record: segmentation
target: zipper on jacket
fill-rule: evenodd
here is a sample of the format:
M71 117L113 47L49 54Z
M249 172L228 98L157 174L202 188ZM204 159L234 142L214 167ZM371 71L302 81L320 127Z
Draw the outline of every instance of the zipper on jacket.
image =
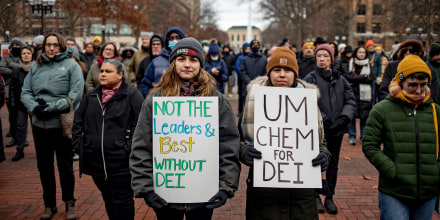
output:
M101 136L101 150L103 163L103 167L105 176L105 180L107 180L108 175L107 177L106 165L104 153L104 129L105 121L104 123L105 115L105 108L102 107L102 103L100 99L98 94L96 94L97 98L98 101L102 110L102 119Z
M420 152L419 145L419 139L417 123L416 113L416 109L413 110L415 128L415 132L416 150L416 178L417 184L416 189L417 187L417 193L416 198L419 199L420 195L420 182L419 159L420 161L419 154L419 150Z

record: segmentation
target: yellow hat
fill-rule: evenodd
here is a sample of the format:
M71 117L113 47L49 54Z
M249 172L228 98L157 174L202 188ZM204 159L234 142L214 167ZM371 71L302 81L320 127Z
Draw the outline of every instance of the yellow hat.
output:
M97 41L101 42L101 38L99 36L95 36L93 39L93 42Z
M426 73L429 77L429 81L431 81L431 71L427 65L419 56L415 55L409 54L400 62L397 68L397 72L395 76L396 79L399 84L408 76L415 73Z
M314 42L305 42L302 47L302 50L305 50L306 46L312 46L313 48L314 49L315 49Z
M382 50L382 47L380 46L376 46L375 50L379 50L378 49Z

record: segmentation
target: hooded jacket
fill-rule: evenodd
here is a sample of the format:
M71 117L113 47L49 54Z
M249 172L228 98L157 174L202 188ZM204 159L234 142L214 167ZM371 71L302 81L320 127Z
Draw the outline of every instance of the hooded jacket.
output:
M165 37L165 44L159 56L153 59L151 63L149 64L142 80L141 91L142 94L145 98L150 89L153 88L153 83L158 83L160 80L163 72L167 70L170 65L169 58L171 50L168 46L168 39L172 33L176 33L180 35L182 40L185 36L180 28L174 27L168 30Z
M20 56L15 57L12 53L9 53L9 54L3 57L0 61L0 73L3 77L6 82L6 84L8 84L14 68L19 68L19 64L21 63Z
M66 51L55 55L53 59L49 59L44 52L41 55L42 66L38 66L35 62L32 66L23 84L21 96L21 101L31 113L38 104L37 99L43 99L49 106L43 110L50 113L52 113L52 117L46 120L40 119L34 115L32 117L32 124L40 128L50 129L51 128L61 128L60 119L59 115L69 109L69 104L66 98L67 96L70 98L75 110L78 108L84 91L84 81L82 72L80 66L76 62L71 59L72 55L72 48L66 48Z
M149 54L149 55L142 60L139 65L136 75L136 81L139 89L141 86L142 80L146 71L147 68L154 58L158 57L157 56L153 56L152 49L153 40L152 42L150 39ZM160 35L154 35L150 38L152 39L155 38L159 38L162 45L162 49L164 46L164 40L162 36Z
M153 96L161 96L159 90L146 98L142 106L137 125L133 138L132 147L132 152L130 158L130 168L132 179L132 188L136 198L144 198L147 193L154 190L153 175L153 156L152 154L153 146L152 134L153 136L152 124ZM212 96L218 96L219 121L219 190L224 191L231 199L238 187L240 172L239 152L240 144L240 140L238 130L236 125L233 111L231 106L227 99L218 91L214 91ZM187 204L179 203L169 203L168 206L179 210L192 210L206 205L206 203L191 203Z
M85 95L77 111L75 111L74 123L72 129L72 142L74 149L78 149L80 153L80 173L83 173L94 176L106 176L129 175L129 166L128 161L131 150L131 141L135 129L143 98L138 90L130 86L123 80L117 92L102 107L102 87L100 86L92 90Z
M331 70L329 71L316 67L315 70L308 74L304 79L305 82L315 84L319 89L321 96L318 101L318 105L322 113L324 122L328 120L332 123L338 118L344 116L351 120L352 120L356 104L352 88L345 78L332 66ZM337 136L344 134L348 129L348 123L346 128L338 131L329 131L326 127L325 130L326 135Z
M384 100L376 104L371 111L367 121L363 138L362 149L367 158L376 168L379 172L379 191L390 195L406 202L413 204L417 204L439 195L440 175L440 168L436 151L436 131L433 118L432 98L415 109L410 104L389 95ZM440 106L435 104L437 118L440 118ZM383 143L383 149L380 148Z
M12 73L10 85L9 92L10 105L14 108L18 108L26 112L26 108L20 100L21 93L23 85L25 78L30 70L31 65L33 64L31 63L27 65L20 63L19 68L15 68Z
M244 57L241 63L240 70L240 77L243 81L245 85L248 85L251 81L252 80L259 76L265 76L267 71L266 67L267 63L267 58L260 52L255 53L251 51L248 56Z

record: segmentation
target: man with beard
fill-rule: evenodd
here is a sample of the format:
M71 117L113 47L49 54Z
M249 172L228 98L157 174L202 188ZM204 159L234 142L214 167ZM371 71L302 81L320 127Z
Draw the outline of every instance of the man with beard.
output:
M437 76L437 80L439 78L440 70L440 44L438 43L435 43L431 44L429 55L429 60L425 62L428 64L429 68L430 67L436 71L438 78ZM437 94L440 94L440 90L439 88L439 93ZM436 102L439 103L439 101ZM433 72L432 74L434 74Z
M313 42L307 42L303 44L302 49L303 55L301 59L300 58L298 63L299 67L299 77L300 79L304 79L307 74L313 71L316 65L315 60L313 55L315 47Z
M85 44L85 53L81 54L80 55L80 60L85 63L88 70L90 70L90 68L94 62L96 60L97 56L94 52L94 44L91 42Z
M16 141L14 137L16 136L17 116L17 110L11 107L9 97L9 85L12 74L14 68L19 68L20 62L20 55L22 46L22 42L16 38L10 41L9 49L10 53L4 57L0 62L0 73L3 78L5 82L6 100L7 107L9 112L9 121L10 127L9 131L7 135L9 137L13 137L10 142L6 144L6 147L11 147L15 145Z
M129 81L131 82L135 81L136 77L136 73L138 72L139 65L142 60L149 55L150 40L150 36L146 33L142 33L141 38L142 42L141 49L135 52L129 65ZM135 87L138 85L132 85Z
M164 44L164 40L162 36L160 35L153 35L150 40L149 53L150 55L144 58L140 63L137 72L136 76L136 80L138 88L141 88L141 82L144 76L144 74L148 66L154 58L158 57L159 56Z

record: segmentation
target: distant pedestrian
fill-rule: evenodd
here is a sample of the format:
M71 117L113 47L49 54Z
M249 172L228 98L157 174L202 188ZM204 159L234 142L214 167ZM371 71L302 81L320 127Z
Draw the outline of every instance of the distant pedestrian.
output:
M159 56L152 61L147 68L141 83L142 83L141 88L141 92L144 97L149 93L149 90L153 88L154 84L158 83L162 77L162 73L167 70L170 65L169 57L172 50L179 40L186 38L183 32L180 28L176 27L171 27L173 28L168 29L165 36L165 44Z
M164 47L164 40L162 36L160 35L153 35L151 38L150 42L149 51L149 55L142 60L139 65L136 76L137 88L140 89L142 80L144 77L147 68L152 61L154 59L159 56L161 52Z
M334 57L334 49L328 44L321 44L316 49L314 55L317 66L314 71L308 74L304 79L305 82L315 84L319 89L321 97L318 101L318 106L322 113L324 126L325 136L327 143L327 147L331 154L330 162L326 174L326 180L328 184L328 192L324 204L329 214L337 214L338 209L333 199L335 192L337 180L339 159L343 135L348 131L348 126L353 117L356 102L351 87L346 79L333 67ZM319 212L324 212L324 208L318 194L316 199Z
M435 71L437 75L437 79L439 79L440 77L440 44L438 43L435 43L431 44L429 55L429 60L425 62L428 64L429 68L430 67L435 70ZM440 87L439 90L438 94L440 94ZM431 72L432 74L435 72ZM437 102L438 103L439 103L438 99Z
M95 61L97 57L97 56L94 52L94 47L92 42L90 42L85 44L85 51L82 55L81 53L80 56L81 61L85 63L88 70L90 70L90 69L92 65Z
M366 47L368 52L370 65L372 69L372 76L375 80L371 83L373 91L372 96L372 103L373 105L380 100L378 99L379 93L379 85L376 85L376 78L380 78L382 74L382 62L381 55L376 52L375 48L375 44L372 40L368 40L364 47Z
M146 57L150 55L150 42L151 42L150 38L151 36L147 33L143 33L141 36L141 48L135 52L133 56L132 57L131 61L128 66L129 66L128 69L129 81L126 82L128 83L134 87L138 87L137 83L136 82L136 75L138 71L141 61Z
M24 81L33 64L32 59L32 48L25 46L21 52L21 61L19 67L14 69L11 77L10 88L10 94L11 106L17 110L17 130L15 138L17 145L16 149L16 153L12 159L12 161L17 161L24 158L24 148L27 144L26 139L27 135L28 119L28 111L20 100L20 98Z
M219 91L224 95L224 91L225 87L223 83L227 81L229 75L228 70L226 64L222 58L221 52L219 47L215 40L214 42L213 42L209 45L209 49L207 55L206 53L205 59L204 70L211 74L211 76L212 76L216 79Z
M372 92L373 92L371 84L375 79L373 75L369 60L367 53L367 49L362 46L355 49L353 58L349 60L348 68L348 72L344 72L343 75L347 80L350 84L356 101L356 105L353 118L349 125L349 143L352 145L356 145L356 136L357 132L356 125L356 118L360 119L360 128L359 137L361 141L364 133L365 124L372 106Z
M302 56L303 57L298 60L299 70L299 77L300 79L304 79L308 73L312 72L315 68L316 65L314 57L314 51L315 47L312 42L307 42L303 44L302 49Z
M237 58L235 65L235 69L237 74L238 94L239 99L238 110L239 113L237 114L241 114L243 110L245 101L245 99L243 96L243 94L246 89L244 86L242 78L240 76L240 72L241 64L244 58L247 57L251 50L249 43L245 43L242 45L241 52L241 53Z
M236 58L233 49L232 51L229 45L224 45L222 53L223 59L226 64L229 76L228 77L227 85L228 89L227 94L228 92L228 97L232 97L233 94L232 89L236 84L236 79L235 62Z
M367 159L375 166L379 173L378 197L381 219L417 219L426 220L431 219L438 200L440 180L440 171L438 159L439 155L439 135L438 120L440 116L440 106L433 102L428 85L431 79L431 71L419 56L410 54L406 56L398 65L396 73L389 87L390 94L383 100L375 105L371 111L366 124L364 136L362 143L362 149Z

